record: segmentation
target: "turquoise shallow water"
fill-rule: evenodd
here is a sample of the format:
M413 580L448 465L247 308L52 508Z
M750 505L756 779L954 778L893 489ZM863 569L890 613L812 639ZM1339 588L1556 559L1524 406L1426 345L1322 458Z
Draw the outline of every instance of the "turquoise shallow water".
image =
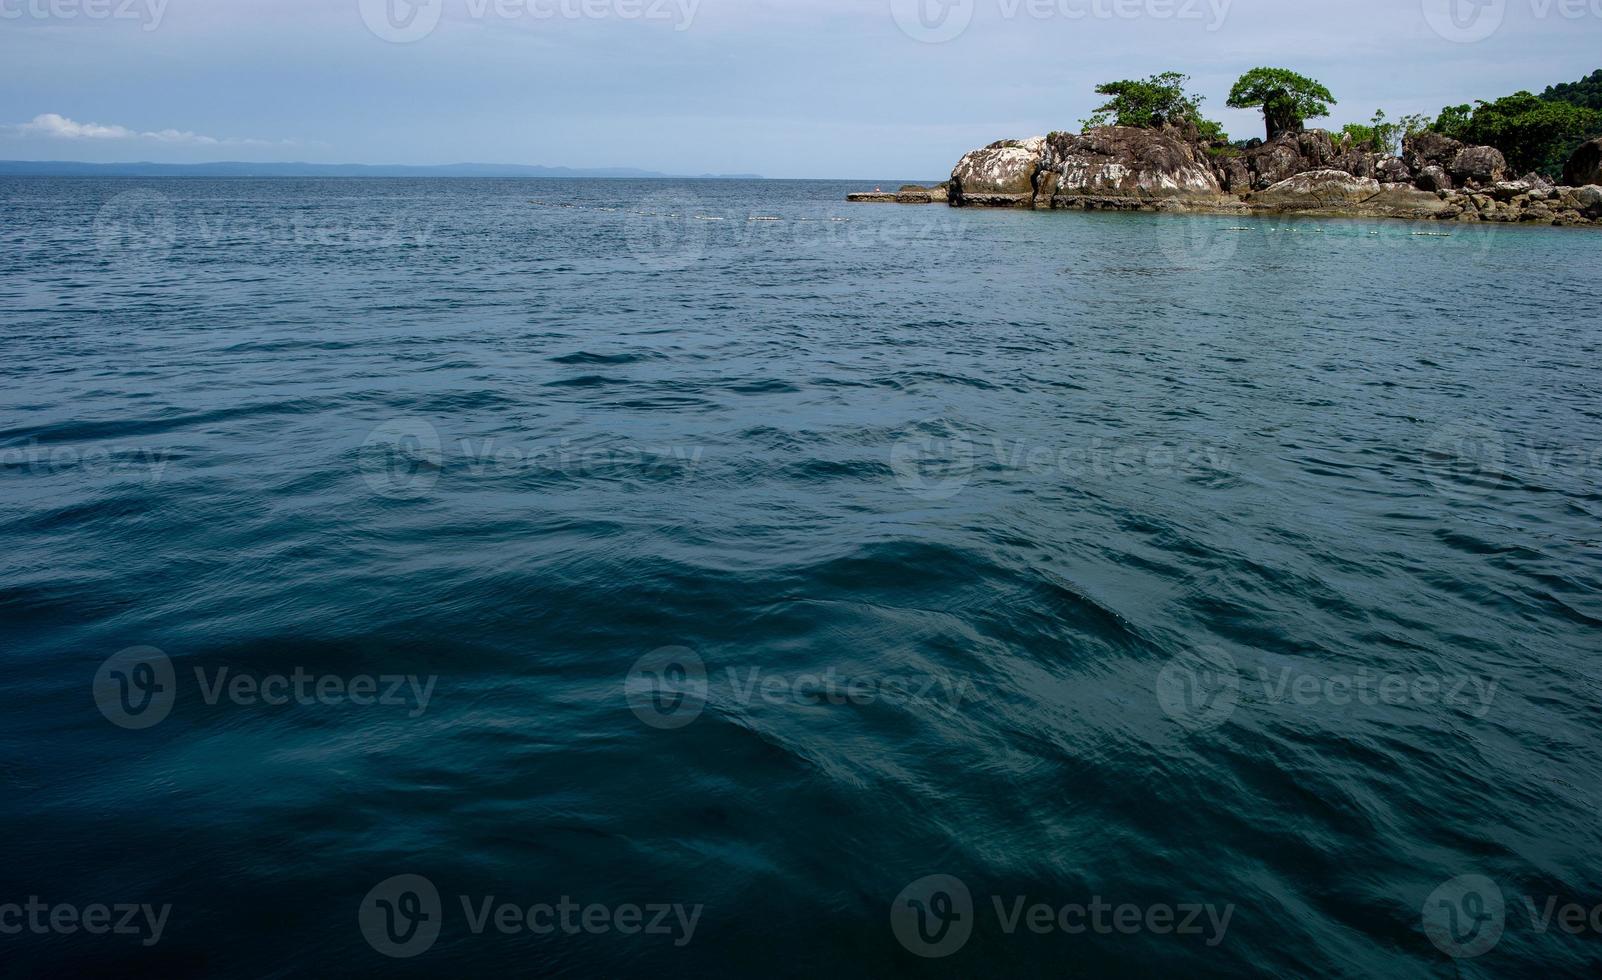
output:
M2 942L20 971L271 976L514 972L530 976L903 975L1499 976L1595 974L1602 929L1571 936L1527 907L1600 904L1602 472L1595 275L1602 237L1554 229L969 211L844 205L850 185L813 182L30 180L0 182L0 646L6 650L0 902L169 906L160 934L22 926Z

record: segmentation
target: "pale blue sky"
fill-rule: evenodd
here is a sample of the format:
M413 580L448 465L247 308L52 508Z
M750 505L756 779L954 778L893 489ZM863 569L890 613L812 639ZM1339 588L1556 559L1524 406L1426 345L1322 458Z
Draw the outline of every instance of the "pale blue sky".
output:
M1442 20L1442 0L939 0L918 21L915 0L423 0L409 31L440 17L431 34L408 44L391 43L374 34L364 12L389 32L380 0L0 0L0 158L105 161L299 160L368 163L496 162L580 167L627 166L671 172L753 172L775 177L930 178L944 176L963 151L993 140L1075 127L1096 103L1096 82L1183 69L1237 139L1260 134L1255 116L1221 108L1232 79L1256 64L1292 67L1324 80L1341 100L1333 122L1366 119L1377 106L1397 115L1579 78L1602 66L1602 0L1482 0L1481 19ZM951 30L966 21L966 30L942 44L910 37Z

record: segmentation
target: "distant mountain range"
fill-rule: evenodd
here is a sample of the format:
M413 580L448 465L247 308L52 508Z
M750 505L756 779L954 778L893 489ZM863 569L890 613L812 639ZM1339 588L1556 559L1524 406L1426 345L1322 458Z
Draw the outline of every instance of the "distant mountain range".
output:
M227 162L192 164L126 163L103 164L54 161L0 161L0 176L163 177L254 177L258 178L385 177L569 178L624 178L643 179L684 178L690 175L673 175L629 168L602 168L590 169L492 164L461 164L430 166ZM743 174L723 175L705 174L693 179L763 179L758 175Z

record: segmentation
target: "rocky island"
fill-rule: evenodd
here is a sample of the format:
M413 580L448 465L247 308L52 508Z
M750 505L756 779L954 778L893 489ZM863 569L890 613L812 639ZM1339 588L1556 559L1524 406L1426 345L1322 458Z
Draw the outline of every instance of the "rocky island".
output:
M1173 73L1142 82L1113 83L1098 90L1116 96L1082 131L997 142L964 155L943 186L902 188L894 194L850 195L852 201L973 207L1288 215L1328 215L1464 221L1529 222L1564 226L1602 226L1602 138L1590 138L1575 150L1562 170L1562 184L1536 169L1518 175L1501 149L1463 141L1414 120L1380 129L1384 113L1376 114L1376 127L1350 126L1341 134L1303 126L1303 114L1322 114L1329 94L1318 85L1315 94L1270 95L1263 102L1269 139L1231 145L1196 111L1201 99L1185 96ZM1131 87L1156 88L1158 95L1132 107L1125 103ZM1317 84L1279 69L1257 69L1261 73ZM1580 125L1595 125L1595 120L1582 115ZM1481 111L1501 105L1481 103Z

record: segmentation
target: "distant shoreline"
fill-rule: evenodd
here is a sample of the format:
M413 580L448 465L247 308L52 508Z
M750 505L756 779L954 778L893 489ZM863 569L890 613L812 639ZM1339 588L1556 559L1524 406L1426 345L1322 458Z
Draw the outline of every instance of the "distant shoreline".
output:
M302 178L375 177L398 178L605 179L632 180L759 180L768 179L756 174L720 174L680 175L624 168L596 168L592 169L473 163L423 166L395 165L221 162L193 164L129 163L89 163L69 161L0 161L0 177L59 177L142 178L173 177Z

